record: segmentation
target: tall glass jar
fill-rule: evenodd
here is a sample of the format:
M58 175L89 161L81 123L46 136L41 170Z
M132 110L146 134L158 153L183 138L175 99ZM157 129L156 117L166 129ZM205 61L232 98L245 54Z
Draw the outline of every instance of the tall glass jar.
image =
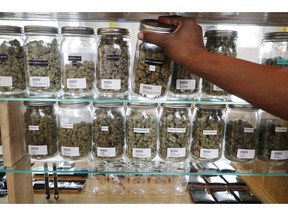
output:
M209 30L207 31L206 31L204 36L205 40L205 48L211 53L213 53L237 58L237 35L238 35L237 31L227 30ZM231 95L227 92L216 85L204 79L203 78L202 83L200 99L203 100L217 99L226 100L230 100ZM209 62L206 63L209 64ZM230 72L233 73L233 71Z
M229 104L226 113L226 123L224 151L224 156L228 159L232 161L239 162L245 162L252 161L256 156L256 151L258 139L258 109L250 104Z
M63 158L74 159L78 159L82 158L86 156L91 152L92 146L92 111L89 102L59 102L58 123L58 139L60 154Z
M137 160L150 161L155 158L157 154L158 132L158 112L156 103L128 103L127 106L126 116L127 140L127 151L126 153L128 158L132 160Z
M166 96L168 90L170 85L171 79L171 61L163 49L156 45L138 40L136 46L135 56L134 63L134 68L131 77L131 83L133 92L137 95L143 96L146 98L157 98ZM159 24L157 20L147 19L149 20L141 20L139 30L143 32L144 31L158 32L163 34L172 32L175 29L171 26Z
M225 118L225 110L226 104L197 104L193 112L192 123L192 138L191 151L192 157L197 160L206 161L215 161L219 159L222 155L222 148L224 137L225 121L224 116Z
M123 28L110 28L99 28L97 31L98 36L97 51L96 76L97 89L100 97L125 98L128 96L128 91L130 71L131 46L130 41L130 30Z
M22 28L17 26L9 26L5 25L0 27L0 94L19 94L24 93L26 86L26 82L24 66L24 49L23 45L24 41Z
M287 53L288 45L288 32L270 32L263 34L261 44L259 51L259 58L260 64L275 66L282 67L287 67L288 65L288 51Z
M55 156L58 152L57 135L57 119L55 109L55 102L43 101L24 101L25 109L24 113L25 135L25 142L27 147L27 151L32 159L44 159Z
M90 97L94 95L95 86L96 70L96 40L93 28L85 27L64 26L61 30L62 35L61 48L61 54L62 60L61 64L62 70L62 80L61 80L64 97Z
M257 156L260 160L268 162L282 162L288 159L288 144L287 146L288 140L288 121L282 119L260 109L259 114L260 119L259 132L259 142L258 147Z
M27 88L27 93L31 96L52 97L56 97L59 93L61 89L61 69L60 60L59 39L58 28L54 27L46 26L36 26L33 25L29 26L24 26L24 30L26 38L25 40L24 47L25 53L24 57L25 61L25 68Z
M161 159L171 161L182 161L187 159L189 151L191 134L191 104L173 103L162 103L160 111L159 134L159 150L158 152Z
M118 159L123 156L125 144L125 122L124 103L94 103L93 126L93 154L100 159L110 160L114 159Z

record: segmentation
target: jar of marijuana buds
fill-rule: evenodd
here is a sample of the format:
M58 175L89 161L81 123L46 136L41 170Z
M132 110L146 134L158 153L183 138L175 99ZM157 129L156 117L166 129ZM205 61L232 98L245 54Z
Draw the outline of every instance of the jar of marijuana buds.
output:
M63 158L78 159L87 156L91 152L92 144L92 111L89 102L59 102L58 123L58 139L60 154Z
M45 159L53 156L58 153L57 136L57 119L55 111L55 102L43 101L24 101L25 109L24 113L25 135L25 142L27 149L27 151L32 159Z
M166 96L168 90L170 85L171 77L171 61L166 54L163 49L156 45L138 40L136 46L135 56L134 63L134 68L131 77L131 83L133 92L137 95L143 96L147 98L157 98L161 97ZM160 24L157 20L150 19L140 20L140 31L148 31L161 33L163 34L172 32L174 29L174 27L167 25Z
M24 93L26 86L26 82L24 66L24 49L23 45L24 41L22 28L17 26L0 25L0 30L0 94L19 94Z
M130 33L129 29L121 28L99 28L97 31L98 36L97 51L96 76L97 89L100 97L125 98L128 96L128 91L130 71L130 58L131 54Z

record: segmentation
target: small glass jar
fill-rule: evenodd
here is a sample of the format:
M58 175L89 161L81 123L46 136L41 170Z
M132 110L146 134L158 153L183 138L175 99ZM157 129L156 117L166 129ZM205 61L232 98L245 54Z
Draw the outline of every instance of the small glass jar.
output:
M260 109L259 114L260 121L259 128L259 141L257 154L257 158L263 161L270 162L282 162L288 159L288 121L282 119Z
M197 104L193 112L192 121L192 136L191 153L193 158L197 160L204 161L215 161L221 158L223 141L224 137L225 121L224 119L225 115L225 110L226 104Z
M205 40L205 48L206 48L208 52L237 58L237 35L238 35L237 31L225 30L208 30L210 31L206 31L204 36ZM204 79L202 79L201 93L200 98L201 100L220 99L225 101L226 100L230 100L231 95L227 92L220 88L216 85ZM209 64L209 62L206 63ZM233 71L230 72L233 73Z
M61 64L62 70L62 80L61 80L64 97L90 97L94 95L96 74L96 51L97 53L96 40L93 28L86 27L82 27L64 26L61 30L62 35L61 48L61 54L62 60Z
M160 111L159 134L159 149L158 153L161 159L171 161L182 161L188 158L191 134L191 105L187 104L167 103L162 103Z
M28 95L31 96L52 97L56 97L60 93L61 87L61 69L60 58L59 41L60 37L58 33L58 28L54 27L46 26L36 26L24 26L24 31L26 38L24 44L25 55L24 56L25 61L24 62Z
M118 159L123 156L125 144L125 122L124 103L94 103L93 128L93 152L94 156L100 159L110 160L114 159Z
M200 89L200 85L201 81L200 77L195 75L188 70L187 68L173 62L172 67L172 74L171 85L168 94L169 98L184 99L194 100L198 99Z
M130 30L123 28L110 28L99 28L97 31L98 36L97 51L96 76L97 89L99 92L99 97L126 98L128 95L128 91L130 71L130 59L131 53Z
M157 98L166 96L168 90L170 85L171 79L171 61L163 49L156 45L138 40L137 41L135 55L133 72L131 76L131 83L133 92L137 95L142 96L146 98ZM140 28L139 28L141 32L146 31L161 33L169 33L173 31L174 27L168 25L164 25L160 24L155 20L147 19L149 20L141 20L140 23Z
M128 103L127 106L126 117L127 151L126 153L128 158L132 160L137 160L150 161L154 159L157 154L158 132L158 112L156 103Z
M275 66L282 67L287 67L288 65L288 51L287 53L288 45L288 32L270 32L263 34L261 44L259 51L259 58L260 64Z
M24 101L25 109L24 113L25 135L25 142L27 147L27 151L32 159L44 159L49 158L54 156L58 153L57 134L57 119L55 109L55 102L43 101Z
M235 162L245 162L252 161L256 156L256 151L258 139L258 109L250 104L229 104L226 113L226 123L224 151L224 156L228 159Z
M19 94L24 93L26 86L26 80L24 66L24 49L23 45L24 41L22 28L17 26L12 26L2 25L0 28L0 94Z
M91 108L89 102L59 102L58 123L58 139L60 154L63 158L72 159L78 159L82 158L86 156L91 152L92 144L92 113Z

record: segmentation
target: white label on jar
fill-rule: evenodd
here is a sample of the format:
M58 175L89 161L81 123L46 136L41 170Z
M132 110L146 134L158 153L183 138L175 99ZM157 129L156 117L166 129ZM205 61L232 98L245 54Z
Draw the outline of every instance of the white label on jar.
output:
M0 86L7 87L12 87L13 86L12 81L12 77L8 76L0 76Z
M253 159L255 156L255 150L251 149L238 149L237 152L237 158L242 159Z
M116 155L116 149L115 147L111 148L109 148L97 147L97 156L102 157L115 157Z
M185 133L186 132L186 128L169 128L168 126L167 131L167 132L172 133Z
M133 132L136 133L149 133L150 132L150 128L133 128Z
M161 92L162 86L153 85L149 85L143 84L141 82L140 87L139 93L144 95L148 95L159 96L161 95Z
M3 149L1 144L0 147L0 155L3 155Z
M186 153L186 149L184 148L167 148L167 156L170 157L178 158L179 157L185 157Z
M254 133L254 128L244 128L244 133Z
M271 152L271 158L269 159L276 160L284 160L288 159L288 150L281 151L273 150Z
M101 79L101 88L104 89L120 90L121 88L121 80L119 79Z
M80 156L79 149L79 147L70 147L62 146L61 149L62 155L65 156L69 156L73 157L76 156Z
M69 123L62 123L61 126L61 128L72 129L73 129L73 124Z
M152 65L149 66L149 71L154 71L152 72L156 71L156 66Z
M70 78L68 79L67 80L67 88L70 89L85 89L86 87L86 78Z
M110 131L109 130L109 126L101 126L101 131L106 132Z
M286 133L287 131L287 127L276 127L275 130L275 132Z
M219 149L200 149L200 156L201 158L205 158L209 159L218 158L219 154Z
M151 148L133 148L132 151L132 155L133 157L144 158L149 157L147 158L151 157Z
M29 76L29 83L31 87L50 87L50 78L48 77L35 77L31 76L30 78Z
M203 135L217 135L217 130L203 130Z
M193 79L186 79L188 80L182 79L177 79L176 82L176 89L179 90L194 90L196 85L196 81Z
M39 146L32 145L28 145L28 151L30 155L47 155L48 153L47 145Z
M213 84L213 91L224 91L224 90L216 85Z
M30 125L28 126L30 131L38 131L39 130L39 126L37 125Z

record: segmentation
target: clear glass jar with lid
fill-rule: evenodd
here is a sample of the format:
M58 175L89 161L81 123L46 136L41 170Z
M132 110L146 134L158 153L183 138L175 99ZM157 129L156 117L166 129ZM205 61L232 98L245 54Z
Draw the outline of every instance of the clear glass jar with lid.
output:
M93 123L93 152L94 156L100 158L98 159L112 160L121 158L123 156L125 145L125 119L124 104L115 102L116 103L94 102Z
M99 97L126 98L128 95L129 80L130 72L131 48L130 35L129 29L123 28L111 28L107 27L105 28L99 28L97 31L98 36L97 51L96 76L96 80Z
M215 161L221 158L222 154L222 149L224 137L225 121L225 114L226 104L219 104L219 102L214 102L210 104L196 104L193 111L192 120L192 141L190 150L193 158L197 160L204 161Z
M237 37L238 33L237 31L229 30L209 30L207 31L206 31L204 36L205 42L205 48L206 48L208 52L237 58ZM204 79L202 79L201 93L200 98L202 100L218 99L225 100L230 100L231 95L227 92L216 85ZM209 64L209 62L206 63ZM230 72L233 73L233 71Z
M62 60L61 64L62 70L62 78L61 80L64 97L90 97L94 96L95 89L96 71L96 54L97 50L96 43L96 39L94 33L94 29L89 27L65 26L61 28L62 39L61 44L61 54Z
M26 77L27 88L27 92L29 96L53 97L57 97L60 92L61 88L61 72L60 53L59 44L60 36L58 33L58 28L56 27L28 25L30 26L24 26L24 31L26 38L24 44L25 55L24 56L25 61L24 62Z
M126 117L126 130L127 128L126 135L127 133L126 141L127 145L126 156L131 160L137 160L150 161L154 159L157 155L158 133L158 108L157 110L158 105L155 103L131 103L133 102L127 104Z
M260 120L259 129L259 141L257 154L257 158L263 161L275 163L287 161L288 157L288 121L282 119L262 110L259 110L259 116Z
M92 146L92 112L91 107L89 102L74 102L59 102L58 121L58 141L60 154L63 158L72 159L78 159L82 158L86 156L91 152Z
M256 153L258 140L258 109L250 104L229 104L227 108L226 115L226 126L225 135L224 152L224 156L228 159L235 162L245 162L252 161L256 157Z
M263 34L261 44L259 51L259 58L260 64L275 66L282 67L287 67L288 65L288 51L287 53L288 45L288 32L270 32Z
M133 71L131 75L131 84L133 92L134 93L139 96L142 96L146 98L157 98L166 96L168 90L170 85L171 79L171 61L163 49L156 45L138 40L137 41L134 62L134 66ZM169 33L173 31L174 27L168 25L164 25L160 24L157 20L150 19L140 20L140 31L148 31L162 33Z
M161 159L171 161L183 161L188 158L191 136L191 104L179 103L162 103L160 110L159 135L159 148L158 153Z
M26 86L26 80L24 66L24 49L23 45L24 41L23 32L22 28L17 26L1 25L0 28L0 94L20 94L24 93Z
M25 138L25 142L27 149L27 151L32 159L46 159L54 156L58 153L57 134L57 118L55 108L55 102L47 101L24 101L25 108L24 111L24 116Z

